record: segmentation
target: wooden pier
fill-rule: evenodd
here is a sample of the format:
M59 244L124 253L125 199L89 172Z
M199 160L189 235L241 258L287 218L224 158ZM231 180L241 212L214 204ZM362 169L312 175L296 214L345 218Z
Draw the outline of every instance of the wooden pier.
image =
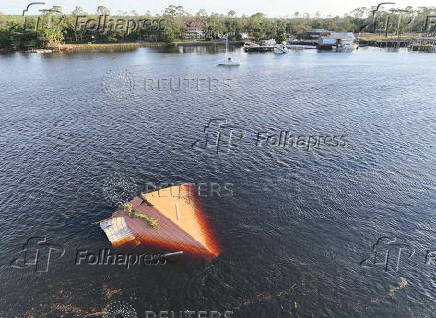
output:
M436 53L436 38L420 38L418 39L417 39L409 45L410 50L413 51L418 51L432 53Z
M436 42L436 37L415 37L411 38L392 38L373 40L365 40L359 39L359 46L371 46L383 48L408 48L413 51L435 52Z
M274 47L272 46L245 46L244 49L245 52L270 52L274 50Z
M266 45L268 46L263 45L259 45L253 42L245 42L244 44L244 48L245 52L270 52L274 51L274 46L272 45ZM300 41L295 41L289 42L287 43L291 45L312 46L317 46L317 41L307 40L298 40Z

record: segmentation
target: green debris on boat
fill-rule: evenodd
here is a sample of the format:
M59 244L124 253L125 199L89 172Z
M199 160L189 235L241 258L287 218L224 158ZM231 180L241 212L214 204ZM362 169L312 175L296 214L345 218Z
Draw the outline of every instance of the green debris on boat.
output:
M150 226L154 229L158 229L158 220L154 218L148 216L144 214L139 213L134 209L130 203L125 203L123 206L125 212L132 218L136 217L144 221Z
M134 215L138 218L142 219L143 220L150 226L155 229L158 229L158 220L150 217L146 215L134 212L136 213Z

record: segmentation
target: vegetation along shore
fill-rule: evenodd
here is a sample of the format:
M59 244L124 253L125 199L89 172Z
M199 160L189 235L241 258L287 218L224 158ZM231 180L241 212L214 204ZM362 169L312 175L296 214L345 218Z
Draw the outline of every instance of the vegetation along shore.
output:
M169 5L161 14L152 15L149 11L141 15L134 11L111 13L108 8L101 6L94 13L88 13L78 6L70 13L63 13L61 7L57 6L43 10L41 15L5 15L0 13L0 51L20 50L24 51L47 50L61 50L70 51L112 49L129 49L146 46L181 45L221 45L224 37L239 44L248 41L258 42L263 40L274 39L277 43L301 38L311 30L330 30L338 32L354 32L365 44L371 44L374 37L384 41L394 38L398 38L407 33L409 38L416 38L433 35L436 29L436 19L430 18L436 15L436 7L402 8L395 10L376 10L372 7L362 7L342 16L331 16L323 17L319 14L311 15L299 12L289 13L287 18L268 17L260 12L249 16L239 15L231 9L228 14L208 13L203 9L194 14L187 12L180 6Z

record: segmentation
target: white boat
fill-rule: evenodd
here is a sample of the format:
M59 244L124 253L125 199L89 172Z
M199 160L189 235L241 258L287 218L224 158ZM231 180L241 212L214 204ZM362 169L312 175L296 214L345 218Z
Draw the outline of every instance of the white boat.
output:
M354 43L345 43L341 44L332 46L332 49L336 51L337 52L348 52L353 51L357 49L358 49L358 44Z
M217 64L220 66L239 66L241 62L233 60L231 57L229 57L223 62Z
M279 54L284 54L289 53L288 49L287 48L284 44L277 44L275 45L274 46L274 53Z
M222 37L224 37L226 41L226 51L225 55L226 59L222 62L218 63L218 66L239 66L240 64L240 62L236 60L233 60L232 57L228 57L228 35L226 35Z

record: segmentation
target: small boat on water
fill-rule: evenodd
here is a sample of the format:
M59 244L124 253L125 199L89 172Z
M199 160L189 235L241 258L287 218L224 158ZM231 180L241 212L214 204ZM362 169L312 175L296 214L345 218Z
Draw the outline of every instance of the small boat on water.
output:
M47 54L52 53L55 51L51 49L31 49L24 52L27 53L32 53Z
M275 44L274 47L274 53L277 54L284 54L289 53L289 52L285 44Z
M339 44L332 46L332 50L336 51L337 52L350 52L358 49L358 44L356 43L343 43Z
M241 62L233 60L231 57L228 57L224 62L218 63L218 66L239 66Z
M225 38L226 42L226 46L225 57L226 57L225 61L218 63L218 66L239 66L240 64L240 62L236 60L233 60L232 57L228 57L228 35L226 35L222 37Z

